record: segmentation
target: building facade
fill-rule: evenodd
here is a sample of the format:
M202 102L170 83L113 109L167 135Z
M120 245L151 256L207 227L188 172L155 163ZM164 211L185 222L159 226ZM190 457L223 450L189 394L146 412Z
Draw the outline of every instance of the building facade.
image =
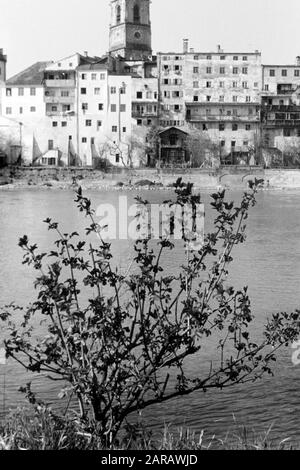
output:
M300 57L297 57L295 65L264 65L262 68L262 74L263 86L261 99L262 101L262 114L263 146L271 148L276 148L284 152L288 152L292 149L296 149L300 147Z
M211 140L216 146L216 150L222 158L228 157L232 164L236 158L245 155L249 155L250 151L257 146L260 132L260 96L262 79L261 74L261 54L257 51L253 53L233 52L224 52L219 46L217 52L199 53L189 50L182 53L158 53L161 104L160 123L161 127L176 126L187 132L198 132L205 141Z
M298 149L300 145L300 57L295 65L262 65L261 52L226 52L219 46L213 52L197 52L189 47L189 41L185 38L182 52L162 52L152 55L150 10L150 0L110 0L111 18L109 34L109 53L101 57L90 57L88 53L72 55L55 62L39 62L6 81L6 57L0 49L0 112L17 130L19 148L26 144L25 160L29 163L91 166L103 161L115 166L133 167L171 163L204 165L217 159L224 164L262 164L262 147L284 151L289 148ZM14 141L14 155L21 153Z

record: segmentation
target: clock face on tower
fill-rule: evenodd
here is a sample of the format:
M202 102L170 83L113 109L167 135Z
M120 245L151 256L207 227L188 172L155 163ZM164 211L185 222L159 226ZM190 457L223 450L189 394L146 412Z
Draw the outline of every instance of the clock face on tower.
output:
M134 34L135 39L139 40L140 39L142 38L142 35L140 31L136 31Z

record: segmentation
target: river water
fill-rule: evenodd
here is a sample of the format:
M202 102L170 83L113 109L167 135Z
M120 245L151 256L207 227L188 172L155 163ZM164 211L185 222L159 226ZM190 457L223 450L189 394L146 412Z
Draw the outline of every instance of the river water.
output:
M300 307L300 192L287 191L283 192L264 192L259 194L257 207L252 210L248 223L247 242L237 249L235 261L231 269L231 281L236 288L248 285L253 311L255 315L254 334L259 336L267 316L280 311L291 311ZM222 438L236 423L248 426L258 432L265 432L272 425L272 437L300 440L300 368L291 363L292 350L288 348L280 351L274 377L264 379L254 384L250 384L218 392L200 393L146 410L142 415L149 428L161 429L163 423L174 425L186 425L197 431L205 430L207 436L214 434ZM43 250L47 250L53 239L42 220L48 217L61 222L66 231L82 229L85 225L82 214L79 214L73 201L75 195L70 191L53 191L22 190L0 193L0 306L13 300L23 305L33 299L34 272L21 264L22 252L17 246L19 237L25 234ZM18 391L19 387L29 381L30 377L20 368L10 362L6 366L0 365L0 412L25 403L23 397ZM131 243L122 241L113 244L115 260L125 271L132 258ZM39 376L32 384L43 398L58 406L55 386ZM94 206L104 202L117 204L120 192L87 192L92 199ZM207 359L212 352L213 345L209 345L202 357L189 363L189 369L196 374L201 366L201 360ZM162 202L168 197L165 192L145 192L144 196L152 202ZM209 205L209 194L203 194L203 201L206 206L206 230L210 229L213 215ZM175 271L182 255L179 251L176 256L172 255L164 261L166 268ZM228 193L228 198L238 200L240 193ZM128 193L131 201L137 194Z

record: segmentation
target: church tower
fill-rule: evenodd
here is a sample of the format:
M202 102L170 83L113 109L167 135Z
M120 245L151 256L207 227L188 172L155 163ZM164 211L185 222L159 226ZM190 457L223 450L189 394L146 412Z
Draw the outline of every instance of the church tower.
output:
M110 36L110 45L109 49L111 54L115 56L118 55L127 59L138 60L146 59L152 54L151 41L150 3L150 0L111 0L111 13Z

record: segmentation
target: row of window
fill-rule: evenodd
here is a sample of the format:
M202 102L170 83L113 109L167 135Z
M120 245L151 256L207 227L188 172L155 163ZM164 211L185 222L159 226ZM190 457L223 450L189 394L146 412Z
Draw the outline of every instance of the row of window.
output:
M19 89L18 87L18 96L24 96L25 92L25 88L24 87L20 87ZM34 87L30 87L29 92L30 92L30 96L36 96L36 88ZM12 95L12 88L6 88L6 96L11 97Z
M166 91L166 90L163 92L164 98L182 98L184 95L183 91L177 90L170 92L172 91Z
M232 87L234 88L238 88L240 86L245 89L249 89L249 84L246 80L241 83L237 81L233 81L232 83ZM182 85L182 80L179 80L163 79L162 83L164 84L162 85ZM210 88L214 87L215 83L216 82L209 81L205 81L205 86L206 88ZM196 81L193 81L193 88L201 88L200 83L198 80L194 80ZM225 88L225 81L220 81L218 84L218 88ZM259 84L258 82L254 82L253 87L255 88L259 88Z
M203 56L198 55L194 55L193 58L195 60L201 60L203 59L208 60L212 60L212 58L222 60L231 60L231 57L228 56L223 54L218 56L210 54ZM163 61L176 60L181 60L185 57L181 56L163 56L162 59ZM232 60L237 61L239 60L248 61L248 56L246 55L241 56L235 55L232 58Z
M89 104L87 103L82 103L82 105L81 106L83 111L88 111L89 107ZM99 111L103 111L104 109L104 104L102 103L98 103L98 109ZM114 106L116 106L115 104Z
M145 95L143 92L139 91L137 92L136 93L136 98L139 99L153 99L153 97L156 101L158 97L158 93L157 92L153 92L149 91L145 92Z
M176 65L172 66L168 64L164 64L166 65L163 65L163 70L166 72L172 71L172 70L176 72L181 72L183 69L184 68L180 65Z
M233 70L233 74L237 75L241 73L245 75L247 75L249 70L248 67L242 67L241 71L238 67L234 67ZM194 74L198 74L200 73L200 69L198 66L194 66L196 67L193 67L193 72ZM226 68L224 67L220 67L219 72L219 74L224 75L226 74ZM208 67L206 70L207 75L208 74L212 74L212 67Z
M166 85L183 85L183 80L181 79L176 78L174 79L162 79L162 83Z
M54 113L58 112L58 107L57 105L53 105L49 108L51 109L49 109L48 105L46 111L49 112L54 112ZM71 105L67 105L63 104L61 110L62 108L62 112L66 112L71 111Z
M89 107L89 104L87 103L82 103L82 110L84 111L88 111ZM110 108L111 112L117 112L117 105L115 104L111 104ZM120 104L120 112L126 112L126 104ZM98 105L98 109L99 111L103 111L104 109L104 105L103 103L99 103Z
M233 95L232 98L232 102L235 103L244 103L238 98L242 98L237 95ZM218 98L218 102L225 102L225 95L220 95ZM213 100L212 101L212 96L208 95L204 98L206 98L206 102L217 102ZM194 95L193 98L193 102L200 102L200 98L198 95ZM251 96L246 96L244 102L249 103L251 103Z
M233 123L230 127L230 128L224 123L219 123L219 124L218 128L220 132L223 132L230 129L231 131L235 132L239 130L243 130L250 131L252 130L252 128L250 124L242 125L236 124L238 123ZM211 127L211 129L215 129L216 128L212 125L205 123L204 122L201 126L201 127L203 131L208 131Z
M81 79L83 80L87 80L90 76L91 80L98 80L96 79L105 80L106 78L106 74L104 73L96 74L98 73L92 73L90 74L84 73L81 74Z
M288 69L281 69L281 76L283 77L287 77L288 75ZM270 69L269 72L269 76L271 77L275 77L276 75L276 69ZM293 72L294 70L294 76L296 77L300 77L300 69L295 69L290 71ZM279 73L279 70L278 71Z
M231 130L234 131L234 132L240 130L238 129L242 129L238 124L234 123L233 123L231 127ZM226 130L226 124L224 123L220 123L219 126L219 131L221 132ZM245 129L246 131L250 131L251 129L251 125L246 124Z
M13 114L13 110L12 107L6 107L6 115L11 115ZM36 107L35 106L31 106L30 108L30 112L33 113L37 112L36 111ZM22 107L19 108L19 113L17 114L23 114L24 112L24 108Z
M140 91L136 92L136 98L139 99L153 99L154 97L155 101L158 97L158 92L154 92L148 91L144 93ZM110 93L112 94L116 94L117 92L117 87L111 87L110 89ZM96 95L100 95L101 89L99 88L94 88L94 94ZM126 88L124 87L119 88L120 94L126 94ZM81 94L83 95L87 94L87 89L85 88L81 88Z
M52 123L52 127L56 128L57 126L58 128L58 123L57 121L53 121ZM67 127L67 121L62 121L61 123L61 127Z
M45 96L48 97L53 97L57 96L55 92L56 91L47 91L49 90L45 91ZM70 92L66 90L62 90L60 93L60 96L63 97L68 97L70 96Z
M163 106L164 111L170 111L179 112L183 111L183 105L179 104L171 105L166 104L164 105Z
M137 106L133 106L133 111L143 114L146 113L157 113L157 106L155 105L144 105L146 106L140 105L135 105Z
M249 85L247 81L243 81L240 85L240 83L236 81L233 81L232 84L232 88L237 88L240 86L244 89L248 89L249 87ZM208 88L213 88L214 83L211 81L206 81L205 87ZM193 88L199 88L199 83L198 81L194 81L193 84ZM223 86L222 87L223 89Z
M81 95L86 95L87 93L87 88L83 87L80 90ZM117 87L111 87L110 89L110 93L112 94L116 94L117 92ZM126 87L120 87L119 90L120 94L126 94ZM99 88L94 88L94 93L95 95L99 95L101 91L101 89Z
M178 127L183 126L185 125L185 121L181 120L160 120L160 126L165 127L171 127L176 126Z
M238 109L234 109L230 110L230 109L225 110L223 109L219 109L217 115L225 115L229 117L232 116L236 116L234 117L240 116L240 115L245 117L245 114L241 114L239 110ZM209 108L205 110L205 114L208 116L211 116L216 114L211 111L213 110ZM249 108L248 111L248 115L250 116L254 115L254 110L251 108ZM196 114L200 112L199 108L194 108L193 112ZM190 113L190 110L188 110L188 113ZM257 113L259 112L258 110Z
M85 121L85 126L88 127L93 127L93 121L89 119ZM97 130L99 131L102 126L103 122L98 120L96 124ZM118 126L114 125L113 127L112 125L112 131L113 133L117 133L118 131ZM125 133L127 132L127 128L126 127L122 127L122 132Z
M149 118L145 120L141 119L137 119L136 124L137 122L137 126L151 126L153 123L152 119Z
M140 12L140 6L137 4L136 3L133 7L133 22L136 23L140 23L141 19ZM122 6L118 5L116 7L116 23L119 24L121 23L121 16L122 12L121 7Z

